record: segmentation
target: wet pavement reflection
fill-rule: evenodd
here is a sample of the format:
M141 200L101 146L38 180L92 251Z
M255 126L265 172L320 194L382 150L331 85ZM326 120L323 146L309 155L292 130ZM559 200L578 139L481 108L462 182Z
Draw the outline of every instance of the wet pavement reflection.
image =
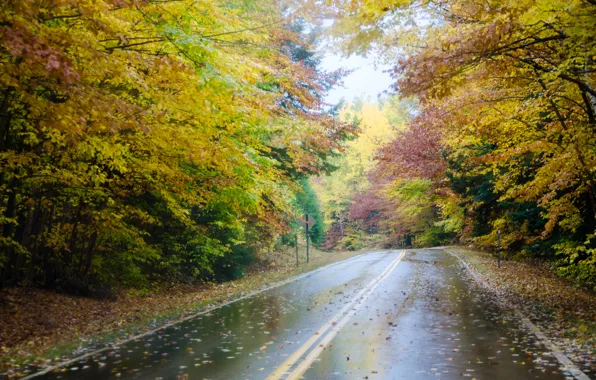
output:
M399 269L378 288L375 295L368 299L368 307L353 318L350 324L336 338L304 376L305 379L363 378L396 379L459 378L482 379L565 379L558 362L530 332L525 330L513 314L500 308L493 296L475 284L460 266L458 260L442 250L412 251Z
M409 251L404 260L374 291L363 305L304 375L306 379L362 378L397 379L439 378L514 379L564 379L558 363L532 335L523 329L512 313L502 310L491 295L475 285L452 256L442 250ZM37 378L42 379L246 379L263 379L295 351L398 256L398 250L369 253L335 265L291 283L234 303L109 350L77 363Z
M381 272L397 256L396 252L374 252L332 266L325 270L308 276L297 281L215 310L210 313L158 331L141 339L127 343L78 363L43 376L38 379L108 379L112 378L175 379L179 378L200 379L263 378L308 338L360 290L367 283Z

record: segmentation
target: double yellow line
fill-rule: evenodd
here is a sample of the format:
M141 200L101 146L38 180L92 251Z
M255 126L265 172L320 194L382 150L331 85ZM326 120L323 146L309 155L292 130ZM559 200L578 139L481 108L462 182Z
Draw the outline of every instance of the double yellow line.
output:
M352 301L345 306L328 321L265 379L270 380L278 380L285 377L288 380L298 379L302 376L338 333L341 329L365 302L368 297L384 279L388 277L397 266L406 254L405 251L401 251L398 257L392 261L390 265L376 278L368 284L354 297ZM300 360L315 343L320 340L319 345L312 349L308 355L299 363ZM332 330L327 333L330 328Z

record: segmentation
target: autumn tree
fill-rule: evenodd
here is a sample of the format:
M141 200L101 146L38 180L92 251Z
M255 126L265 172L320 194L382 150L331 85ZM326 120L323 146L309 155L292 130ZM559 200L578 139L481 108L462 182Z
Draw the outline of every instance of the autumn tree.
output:
M387 120L385 110L365 99L357 98L351 103L346 105L340 113L340 117L345 121L359 126L361 131L359 136L355 139L345 143L345 154L331 161L339 168L329 175L322 175L313 179L313 185L321 200L327 232L326 247L335 247L360 248L364 242L364 237L372 226L350 217L351 207L357 207L359 196L368 192L371 187L367 174L375 167L375 156L378 146L384 142L389 141L394 132Z
M262 243L273 240L288 228L288 220L294 217L293 199L299 186L294 174L309 175L327 168L327 156L341 149L340 142L355 130L327 115L321 95L340 78L340 73L323 73L305 57L295 56L289 46L307 51L312 47L306 34L294 28L295 17L276 1L245 2L241 1L22 1L6 1L0 12L0 204L0 285L41 284L84 293L111 286L143 286L156 277L191 281L217 275L216 268L229 268L241 249L257 251Z
M595 52L596 4L589 0L558 2L543 0L499 1L420 1L378 0L370 2L354 1L327 1L323 11L336 17L331 33L347 53L365 53L376 48L394 65L394 89L404 96L416 96L420 101L420 112L409 128L413 138L399 137L391 151L397 158L388 157L404 176L433 181L434 193L445 200L443 210L463 224L460 236L488 248L494 247L498 230L502 230L504 247L547 256L558 255L559 272L591 286L596 285L596 261L594 241L596 207L595 174L595 111L596 101ZM432 135L435 143L419 146Z

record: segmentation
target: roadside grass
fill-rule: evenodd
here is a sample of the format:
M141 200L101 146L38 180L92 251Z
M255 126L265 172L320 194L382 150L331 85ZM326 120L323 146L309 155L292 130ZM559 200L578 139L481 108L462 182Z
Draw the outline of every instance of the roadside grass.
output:
M320 267L347 259L365 251L324 252L311 247L310 263L305 263L304 244L300 248L300 265L296 267L295 248L282 249L262 256L248 271L247 275L237 280L223 283L212 283L193 286L186 285L157 291L148 295L141 295L126 291L117 301L94 300L51 292L26 290L30 301L15 305L9 310L2 310L6 306L0 306L0 317L4 321L0 331L0 374L8 372L19 376L35 367L44 367L69 358L85 348L100 348L109 343L116 344L122 340L199 312L211 306L231 300ZM15 328L24 328L28 332L20 337L11 336L11 344L7 344L4 333ZM45 318L59 308L61 314L56 317L56 326L42 328ZM17 297L19 289L13 289L12 297ZM31 316L31 308L42 307ZM46 302L37 302L38 298L43 298ZM21 326L27 324L35 326Z

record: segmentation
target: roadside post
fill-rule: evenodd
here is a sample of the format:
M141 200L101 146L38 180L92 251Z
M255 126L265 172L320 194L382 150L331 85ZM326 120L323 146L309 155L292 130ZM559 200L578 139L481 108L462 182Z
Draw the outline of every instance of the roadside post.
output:
M306 225L305 229L306 233L306 259L307 265L309 262L309 215L307 214L305 215Z
M316 224L316 220L311 216L313 215L305 214L303 219L299 220L302 226L304 226L305 230L306 238L306 259L307 265L309 262L309 229ZM298 248L297 251L298 253ZM297 259L298 261L298 256Z
M299 264L299 256L298 239L298 234L297 232L295 237L296 253L296 265L298 268Z
M498 252L498 268L501 268L501 261L500 244L500 238L501 232L499 228L498 233L498 244L497 248Z

